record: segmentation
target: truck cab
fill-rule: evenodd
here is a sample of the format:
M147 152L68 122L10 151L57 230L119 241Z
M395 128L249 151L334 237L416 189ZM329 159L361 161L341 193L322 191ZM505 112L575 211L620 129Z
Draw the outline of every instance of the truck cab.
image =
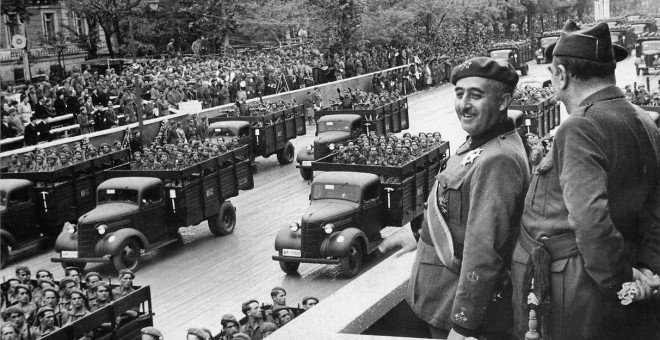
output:
M60 258L55 258L53 262L60 262L65 266L72 265L82 267L89 262L113 262L118 269L128 268L135 269L141 249L149 250L153 244L175 238L178 227L172 229L166 220L167 214L163 183L159 178L137 177L121 177L107 180L98 187L96 194L97 207L79 218L77 224L65 223L64 228L55 245L55 251L60 253Z
M231 142L234 137L238 137L240 145L251 145L253 137L252 134L252 130L249 123L245 121L225 121L221 122L211 123L207 129L207 138L214 140L219 138L223 138L225 142ZM251 160L255 157L251 154Z
M642 37L637 40L635 64L637 75L648 75L650 70L660 68L660 36L656 36L654 37Z
M31 181L22 179L2 179L0 182L0 219L2 222L2 228L0 230L1 264L3 268L10 256L10 249L13 251L26 245L32 243L37 243L44 239L44 236L36 222L36 217L34 213L35 200L33 196L33 184Z
M523 53L516 47L512 46L510 47L496 48L492 48L488 50L488 56L493 59L498 60L503 60L507 61L513 65L516 70L520 70L522 75L527 75L529 68L524 57L519 53Z
M294 222L280 230L275 241L275 250L280 254L272 259L279 260L282 270L288 273L295 273L302 262L313 263L339 264L344 275L351 277L357 275L366 255L374 251L382 240L380 230L386 226L383 216L383 191L379 176L374 174L351 172L326 172L317 176L311 186L310 205L304 213L300 222Z
M311 162L334 152L335 148L338 143L345 143L349 140L357 138L363 133L368 133L368 126L365 126L362 116L355 114L333 114L320 117L317 121L316 137L313 144L307 146L305 150L299 151L296 158L301 175L306 180L310 180L313 176L313 172L311 168Z
M559 37L559 34L555 34L551 35L547 35L543 36L539 39L539 49L536 53L537 64L544 63L548 62L549 61L545 59L545 52L549 45L550 45L558 41Z

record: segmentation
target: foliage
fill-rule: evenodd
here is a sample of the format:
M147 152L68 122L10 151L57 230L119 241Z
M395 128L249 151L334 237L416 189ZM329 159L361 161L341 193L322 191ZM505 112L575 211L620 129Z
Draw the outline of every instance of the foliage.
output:
M1 6L1 14L4 15L17 14L21 21L22 22L29 22L30 18L30 14L27 10L27 7L31 5L31 0L3 0ZM7 22L11 25L12 23Z

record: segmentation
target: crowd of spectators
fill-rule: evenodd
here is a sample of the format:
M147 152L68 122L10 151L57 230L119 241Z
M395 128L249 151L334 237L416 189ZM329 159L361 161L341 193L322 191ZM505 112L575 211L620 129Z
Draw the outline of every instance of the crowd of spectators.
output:
M0 327L0 339L5 340L35 340L52 333L135 291L134 281L135 275L131 270L123 270L119 272L117 285L107 281L98 273L91 271L84 274L78 267L69 267L64 270L65 276L56 282L52 273L44 268L35 272L36 279L32 279L31 269L22 265L15 270L16 276L8 279L0 285L0 315L3 321ZM186 333L187 340L238 340L263 339L319 302L318 298L311 296L304 297L296 307L290 307L287 303L285 287L274 287L270 292L272 303L261 303L255 299L249 299L241 305L241 309L244 315L239 319L231 314L224 314L220 320L222 329L219 334L214 335L208 328L189 328ZM104 335L125 325L143 313L137 306L122 312L114 323L103 324L92 332L86 334L82 339L90 340ZM163 338L161 332L155 327L142 328L142 334L157 339Z
M635 88L631 85L626 85L624 89L626 97L632 102L637 105L644 106L660 106L660 92L653 92L647 89L645 85L639 85ZM660 87L659 85L658 91L660 91Z

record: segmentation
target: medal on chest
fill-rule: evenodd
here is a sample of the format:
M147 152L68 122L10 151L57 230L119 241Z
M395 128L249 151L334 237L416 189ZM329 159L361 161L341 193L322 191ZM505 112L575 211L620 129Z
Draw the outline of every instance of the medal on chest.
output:
M483 150L482 148L477 148L467 153L462 160L461 163L462 166L466 166L474 162L476 158L480 156Z

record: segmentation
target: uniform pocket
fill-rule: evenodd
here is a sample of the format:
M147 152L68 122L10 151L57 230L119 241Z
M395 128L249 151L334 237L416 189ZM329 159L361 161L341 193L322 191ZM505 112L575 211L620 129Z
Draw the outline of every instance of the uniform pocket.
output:
M418 246L417 260L414 265L409 284L409 301L414 311L421 314L422 319L433 324L449 320L458 281L458 276L442 264L437 255L433 246L420 242Z
M548 176L544 175L534 174L531 181L530 185L531 197L531 201L528 205L531 210L541 215L545 215L545 209L547 192L548 180Z
M454 176L450 174L443 174L439 179L439 185L442 190L439 196L440 201L439 203L442 213L445 218L447 223L460 226L463 218L468 216L463 216L462 208L463 204L462 202L463 198L462 189L464 181L463 177Z

